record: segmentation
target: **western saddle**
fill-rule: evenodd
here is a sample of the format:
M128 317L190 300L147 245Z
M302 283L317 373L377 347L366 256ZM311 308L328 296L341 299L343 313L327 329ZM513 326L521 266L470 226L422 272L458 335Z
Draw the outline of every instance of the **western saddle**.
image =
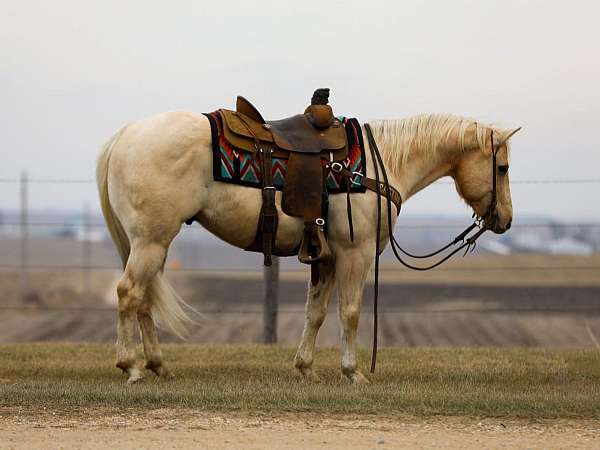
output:
M325 237L327 198L325 179L332 165L346 159L348 154L347 138L344 126L339 119L335 118L331 107L328 103L329 89L317 89L304 113L280 120L266 121L254 106L242 96L237 97L236 111L220 109L225 139L238 149L259 154L262 172L262 207L255 240L246 250L261 251L264 255L264 265L271 265L271 255L289 256L275 249L275 239L278 222L272 174L272 157L287 159L287 172L283 186L282 209L284 214L304 219L304 234L297 251L300 262L311 265L314 284L318 278L318 263L330 261L333 257Z

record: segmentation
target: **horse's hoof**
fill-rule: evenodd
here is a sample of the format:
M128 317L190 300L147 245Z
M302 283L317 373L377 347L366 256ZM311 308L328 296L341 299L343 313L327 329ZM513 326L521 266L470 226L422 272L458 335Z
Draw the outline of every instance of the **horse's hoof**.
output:
M175 377L174 373L170 370L164 366L162 366L157 370L156 374L159 380L164 381L169 381L174 379Z
M159 379L164 381L173 379L174 375L164 364L160 363L146 363L146 369L148 369L155 373L155 374Z
M370 382L360 371L356 371L351 374L348 377L353 384L358 385L363 385L370 384Z
M127 370L127 371L129 375L127 382L128 385L132 385L139 382L143 379L143 375L141 371L137 368L131 368Z
M320 383L321 381L320 377L317 375L315 371L310 368L304 368L299 370L302 374L304 380L311 383Z

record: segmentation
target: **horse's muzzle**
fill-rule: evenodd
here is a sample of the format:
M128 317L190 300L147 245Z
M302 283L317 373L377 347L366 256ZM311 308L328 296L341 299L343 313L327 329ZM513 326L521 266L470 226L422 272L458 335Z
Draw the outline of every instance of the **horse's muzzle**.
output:
M484 222L484 227L492 231L497 234L502 234L511 228L512 222L512 218L510 218L504 225L497 213L492 213L487 216Z
M496 234L502 234L504 233L511 228L512 223L512 219L509 219L507 223L504 225L501 224L500 220L496 217L491 224L486 224L487 228L494 232Z

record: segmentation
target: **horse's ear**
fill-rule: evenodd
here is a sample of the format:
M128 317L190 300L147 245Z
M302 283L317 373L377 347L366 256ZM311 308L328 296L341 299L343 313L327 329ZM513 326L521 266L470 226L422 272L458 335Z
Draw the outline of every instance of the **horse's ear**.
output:
M504 142L508 141L511 137L519 131L520 131L522 127L517 127L517 128L506 130L505 130L503 138L503 142Z

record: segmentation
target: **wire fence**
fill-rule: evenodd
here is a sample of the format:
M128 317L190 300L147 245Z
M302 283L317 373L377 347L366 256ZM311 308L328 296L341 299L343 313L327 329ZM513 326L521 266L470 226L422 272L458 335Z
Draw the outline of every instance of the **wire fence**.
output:
M28 208L28 184L66 184L71 185L96 183L94 179L29 178L25 174L20 178L0 177L0 183L18 183L21 187L21 209L20 220L6 220L0 222L0 226L21 227L21 249L19 264L0 264L0 270L8 271L13 270L21 272L21 290L25 293L29 288L28 271L82 271L84 291L89 291L91 283L90 279L92 271L112 271L121 270L121 266L115 265L93 264L90 242L82 241L82 264L36 264L31 262L28 252L28 227L52 227L59 228L82 227L87 234L92 229L104 229L106 224L92 220L87 206L79 220L67 221L30 220ZM600 314L600 303L598 307L556 308L533 308L525 307L503 308L390 308L382 310L382 314L448 314L471 313L478 314L501 313L519 313L586 314L593 315ZM466 265L437 268L437 272L475 272L480 273L503 272L507 273L524 272L545 272L551 275L557 272L590 271L600 271L600 265L520 265L478 266ZM78 313L115 312L115 307L103 306L99 307L87 306L80 307L36 305L0 305L1 311L32 311L51 312L58 311ZM582 178L578 179L530 179L512 180L510 184L523 185L581 185L600 184L600 178ZM576 223L526 223L512 225L517 229L537 229L541 228L562 229L600 229L600 223L592 222L580 222ZM206 308L198 311L202 314L213 315L264 314L264 309L248 309ZM398 229L416 230L439 229L460 229L464 227L459 224L421 223L399 224ZM279 307L277 312L283 314L304 314L304 308ZM173 272L192 273L209 272L203 269L188 267L182 267L175 269L166 269ZM384 267L381 272L410 272L404 268L391 269ZM454 184L451 182L441 181L435 184ZM364 312L368 314L373 312L365 308ZM239 270L230 270L238 274ZM225 274L229 271L220 270Z
M84 232L89 234L92 229L105 229L106 225L102 222L93 221L86 205L80 218L70 221L34 221L29 218L28 207L28 184L32 183L47 184L91 184L97 182L92 179L40 178L30 177L24 172L20 178L12 177L0 177L0 183L17 183L21 185L21 209L20 220L6 220L0 221L0 227L20 227L22 240L20 264L0 264L0 270L52 270L71 271L86 270L109 271L122 269L118 265L96 265L91 263L91 246L83 240L84 252L84 263L75 265L67 264L32 264L26 254L29 236L27 228L61 228L67 230L71 228L82 228ZM553 266L515 266L481 267L464 266L458 267L440 267L437 271L459 272L538 271L591 271L600 269L595 266ZM581 222L577 223L533 223L513 224L514 229L551 229L555 230L564 229L578 230L583 229L600 229L600 222ZM528 184L532 185L551 184L600 184L600 178L558 179L530 179L512 180L510 184ZM398 230L424 230L463 229L463 224L417 223L410 224L398 224ZM176 269L181 272L199 272L203 269L186 267ZM450 182L442 181L437 184L453 184ZM398 268L397 271L408 271L408 269ZM182 230L195 230L192 226Z

